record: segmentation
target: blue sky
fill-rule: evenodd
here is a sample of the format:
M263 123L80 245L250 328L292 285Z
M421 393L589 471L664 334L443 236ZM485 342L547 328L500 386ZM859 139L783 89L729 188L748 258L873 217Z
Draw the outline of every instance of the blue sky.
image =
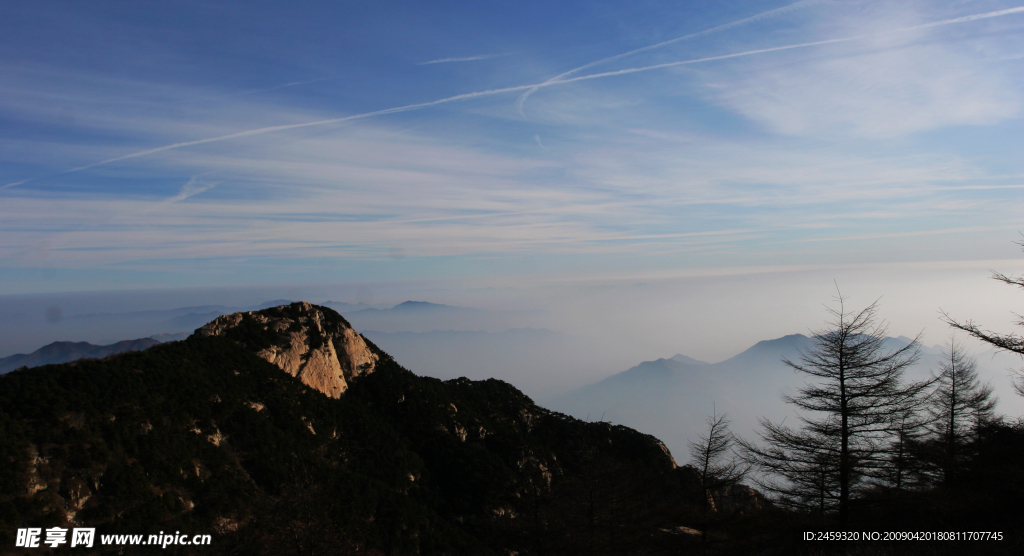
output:
M1024 3L980 1L928 2L816 1L786 2L517 2L513 3L43 2L5 4L0 27L0 279L5 294L53 291L431 281L437 287L656 280L704 276L879 268L895 282L901 269L1014 271L1023 222ZM814 275L826 292L835 290L831 278Z

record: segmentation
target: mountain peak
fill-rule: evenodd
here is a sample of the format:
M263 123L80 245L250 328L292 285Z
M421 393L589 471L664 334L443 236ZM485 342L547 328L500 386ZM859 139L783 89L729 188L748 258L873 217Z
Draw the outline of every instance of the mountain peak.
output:
M447 308L447 305L439 304L423 301L418 301L408 300L392 307L395 310L417 310L437 308Z
M709 363L695 359L691 357L681 354L677 354L670 358L670 359L677 362L686 364L695 365L709 365Z
M347 390L351 382L374 371L379 357L341 315L331 309L302 301L256 311L241 312L221 316L195 331L196 336L223 336L239 343L292 376L297 377L305 384L331 398L338 398Z
M814 339L799 333L797 334L792 334L770 340L759 341L754 345L741 353L728 360L738 360L750 358L757 358L766 353L774 355L778 354L784 357L790 358L797 357L801 351L813 347Z

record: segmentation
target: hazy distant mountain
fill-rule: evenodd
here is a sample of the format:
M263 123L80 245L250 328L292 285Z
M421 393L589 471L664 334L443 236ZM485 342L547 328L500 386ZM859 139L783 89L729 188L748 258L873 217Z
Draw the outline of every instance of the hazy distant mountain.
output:
M671 359L681 363L685 363L693 365L708 365L709 363L695 359L691 357L681 354L677 354L671 358Z
M760 416L779 421L792 415L791 408L780 399L783 393L791 394L810 378L796 372L784 363L784 358L798 363L802 353L813 348L814 339L799 333L771 340L762 341L730 359L712 364L701 362L684 355L644 362L630 369L574 391L548 402L552 408L580 418L601 419L647 431L663 439L676 454L684 456L686 442L697 438L702 432L705 418L714 411L728 413L733 423L733 431L745 437L754 437ZM943 353L941 346L922 347L920 363L908 373L908 378L924 378L937 367ZM906 346L911 338L887 338L885 345L889 351Z
M160 335L190 334L197 328L221 315L242 311L250 311L287 304L287 300L276 299L244 307L217 305L190 306L156 310L117 312L96 312L68 315L52 323L14 325L7 321L0 331L0 357L19 352L24 353L59 339L71 339L99 345L111 344L128 338L149 337Z
M708 374L702 371L710 365L699 362L695 363L683 362L674 357L670 359L661 359L643 362L636 366L623 372L586 387L580 390L596 393L601 392L612 392L617 388L627 388L634 389L648 385L656 385L660 387L667 383L683 380L700 380Z
M18 315L8 318L0 331L0 356L29 351L58 339L70 339L105 345L128 338L147 337L159 334L172 334L189 333L222 315L250 311L290 304L289 300L275 299L248 306L204 305L155 310L115 312L93 312L67 315L53 322L24 323L16 324ZM486 310L410 300L391 307L372 306L364 303L349 303L330 301L323 304L339 312L358 330L373 330L385 332L425 332L447 330L501 332L509 329L536 326L536 315L527 312Z
M131 351L142 351L162 342L149 338L143 338L134 340L128 340L109 345L95 345L85 342L74 342L58 341L45 346L29 354L17 354L0 359L0 375L7 372L23 367L32 367L69 362L85 358L102 358L113 354Z
M334 301L329 300L322 303L320 305L328 307L334 310L340 314L345 315L366 309L376 308L363 302L355 303L356 304L351 303Z
M777 339L761 341L739 354L715 365L730 368L734 368L750 364L760 364L767 358L774 360L785 358L796 361L800 356L801 350L806 350L813 347L813 339L802 334L792 334Z
M173 333L175 334L167 333L157 334L149 336L149 337L162 343L185 340L191 333L185 332L180 333Z
M212 311L203 313L190 313L173 317L166 321L166 328L169 330L193 330L218 317L227 313L224 311Z
M412 312L421 313L430 312L434 314L447 311L468 312L482 312L479 310L422 301L413 301L409 300L396 305L388 309L384 309L368 308L360 310L361 313L408 313Z

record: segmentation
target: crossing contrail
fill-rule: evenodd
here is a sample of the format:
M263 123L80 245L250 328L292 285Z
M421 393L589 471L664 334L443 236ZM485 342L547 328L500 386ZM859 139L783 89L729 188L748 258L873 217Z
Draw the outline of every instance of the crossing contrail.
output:
M519 91L527 91L582 81L649 71L664 68L709 62L774 52L861 40L881 33L871 34L807 42L753 50L736 53L685 60L592 74L554 81L550 80L542 83L499 88L461 94L432 101L401 106L342 117L326 119L309 122L265 127L214 137L176 143L136 152L45 176L30 178L0 186L2 190L40 179L58 176L81 171L116 162L145 156L175 149L288 130L353 121L384 115L411 111L449 103ZM970 22L1015 14L1024 13L1023 6L883 31L882 34L915 30Z
M812 4L821 3L825 0L801 0L801 1L785 6L764 12L742 19L679 37L643 47L592 62L567 71L552 78L535 87L530 88L517 99L515 105L520 114L524 116L523 107L527 99L535 92L541 88L562 80L569 76L598 65L624 58L636 54L670 45L675 43L708 35L713 33L782 14Z
M818 0L806 0L727 24L673 39L596 61L563 73L527 90L516 100L516 108L523 115L523 105L530 95L542 88L562 82L571 82L580 80L580 78L564 79L569 76L594 66L626 57L638 53L688 39L694 38L750 22L773 16L813 3L818 3ZM592 76L608 76L673 66L761 53L826 44L859 40L874 35L863 35L838 39L826 40L752 51L724 56L703 58L699 60L676 62L626 70L619 72L606 72ZM976 21L1024 12L1024 6L1006 9L890 30L881 32L901 32Z
M758 54L774 52L861 40L882 34L901 32L976 21L991 18L1020 13L1024 13L1024 6L1009 9L928 23L888 30L877 33L807 42L746 51L742 52L687 60L664 63L586 75L557 81L546 82L538 85L544 87L581 81L648 71L670 67L749 56Z

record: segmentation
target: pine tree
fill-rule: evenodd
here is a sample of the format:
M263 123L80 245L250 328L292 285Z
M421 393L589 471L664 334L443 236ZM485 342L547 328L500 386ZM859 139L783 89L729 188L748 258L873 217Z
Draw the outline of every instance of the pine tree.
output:
M929 418L927 428L936 442L939 454L937 465L943 483L949 483L967 455L965 449L982 425L990 419L995 405L991 386L980 382L976 369L976 361L965 353L962 345L951 339L947 346L946 355L935 376L933 389L928 396L927 414Z
M698 442L689 442L688 446L691 456L691 463L698 472L702 492L701 513L702 524L701 531L701 542L706 542L709 521L708 517L715 493L738 483L743 479L748 470L748 466L727 455L734 450L735 438L729 429L730 422L725 414L718 415L714 410L712 415L706 420L708 426L707 433L700 438Z
M1024 336L1012 333L1008 334L1003 334L981 329L972 319L962 323L958 322L949 315L943 311L943 316L946 323L952 327L966 332L972 336L989 344L998 349L1015 353L1024 358ZM994 272L991 278L1009 285L1016 286L1024 289L1024 277L1017 278ZM1014 370L1014 387L1017 393L1024 397L1024 369ZM1018 314L1017 324L1024 327L1024 316ZM1024 242L1019 242L1018 245L1024 246Z
M777 486L782 491L796 479L799 484L792 484L794 496L806 496L806 483L813 480L815 470L830 475L820 481L823 501L827 492L839 491L835 502L841 526L847 526L851 498L868 477L883 475L891 467L893 439L899 435L899 417L919 407L926 382L905 383L903 374L919 357L918 339L892 352L885 347L886 327L876 323L877 302L858 312L847 311L844 297L838 296L838 308L829 310L831 318L826 329L814 333L815 346L796 362L783 359L791 368L811 378L813 382L799 388L795 396L784 396L784 400L801 411L802 430L796 431L763 421L762 437L769 445L768 449L745 444L750 458L769 473L780 473L784 481ZM792 466L780 461L781 457L799 457L799 466Z
M839 446L831 427L827 427L823 434L816 434L806 430L800 431L762 419L760 435L763 445L757 445L742 439L738 441L745 460L763 473L754 476L753 481L762 491L774 496L779 504L794 510L812 512L822 517L838 508L839 495L838 474Z

